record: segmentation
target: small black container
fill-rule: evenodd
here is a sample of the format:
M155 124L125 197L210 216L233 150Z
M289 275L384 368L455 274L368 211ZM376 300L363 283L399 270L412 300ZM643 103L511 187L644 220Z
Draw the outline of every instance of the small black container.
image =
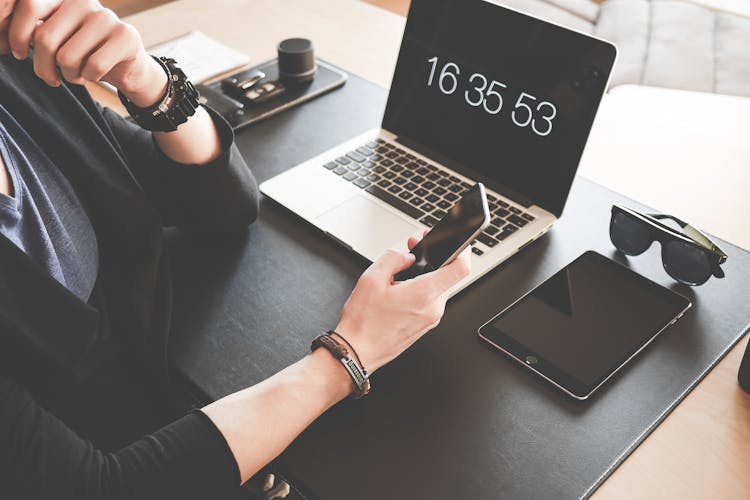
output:
M278 47L278 66L279 76L282 82L286 85L300 85L311 82L314 79L317 68L314 56L313 45L311 40L302 38L292 38L281 41Z
M744 355L744 357L741 363L738 375L738 380L740 385L746 392L750 393L750 343L749 341Z

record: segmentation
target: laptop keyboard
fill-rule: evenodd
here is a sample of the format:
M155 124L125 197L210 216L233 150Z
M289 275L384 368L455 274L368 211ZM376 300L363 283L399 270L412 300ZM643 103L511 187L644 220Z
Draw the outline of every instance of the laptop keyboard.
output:
M465 181L385 140L377 138L324 165L327 170L378 198L415 219L430 227L434 226L473 184ZM534 219L531 214L488 193L487 197L492 219L490 224L476 239L491 248ZM472 250L477 255L484 254L481 249L473 245Z

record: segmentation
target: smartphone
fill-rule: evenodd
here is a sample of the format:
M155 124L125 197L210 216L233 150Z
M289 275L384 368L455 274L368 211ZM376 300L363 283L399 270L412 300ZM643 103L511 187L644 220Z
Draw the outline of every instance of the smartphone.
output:
M415 262L411 267L397 274L394 280L403 281L436 270L454 260L481 232L490 223L490 214L485 189L482 183L477 183L464 194L448 212L410 252L416 256Z

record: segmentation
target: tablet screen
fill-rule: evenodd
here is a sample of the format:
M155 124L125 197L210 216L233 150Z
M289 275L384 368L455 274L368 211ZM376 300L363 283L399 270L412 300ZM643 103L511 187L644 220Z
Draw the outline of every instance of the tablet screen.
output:
M576 397L585 398L631 357L688 308L690 303L687 299L594 252L587 252L487 323L479 332L484 338L547 378Z

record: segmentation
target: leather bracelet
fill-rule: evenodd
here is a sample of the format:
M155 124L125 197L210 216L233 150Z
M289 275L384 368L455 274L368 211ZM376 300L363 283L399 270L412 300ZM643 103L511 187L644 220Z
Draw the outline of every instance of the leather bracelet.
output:
M354 383L355 389L352 393L352 397L359 399L370 392L371 387L367 370L350 357L348 349L341 343L326 332L317 336L311 343L311 352L321 347L329 351L334 358L341 362Z
M349 341L341 334L334 330L330 330L326 333L331 336L335 336L339 338L346 346L350 350L353 355L359 366L363 368L363 371L367 371L364 369L364 365L361 360L361 359L356 351Z

